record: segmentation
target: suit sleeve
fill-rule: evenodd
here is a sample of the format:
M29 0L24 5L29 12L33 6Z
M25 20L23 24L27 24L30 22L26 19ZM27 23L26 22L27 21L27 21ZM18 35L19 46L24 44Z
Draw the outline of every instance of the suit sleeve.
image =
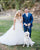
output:
M24 14L22 15L23 19L23 24L25 25L26 24L24 18Z
M30 23L32 24L33 20L33 17L31 13L31 19Z

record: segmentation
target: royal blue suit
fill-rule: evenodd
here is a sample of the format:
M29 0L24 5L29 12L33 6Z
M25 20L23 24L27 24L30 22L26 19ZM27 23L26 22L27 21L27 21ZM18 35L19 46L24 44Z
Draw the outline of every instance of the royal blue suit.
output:
M28 13L28 17L27 18L26 13L25 13L22 15L23 19L23 24L24 32L26 32L28 30L30 34L30 38L31 36L31 27L33 26L32 22L33 24L33 17L31 13ZM31 25L29 26L25 26L24 23L28 24L31 23Z

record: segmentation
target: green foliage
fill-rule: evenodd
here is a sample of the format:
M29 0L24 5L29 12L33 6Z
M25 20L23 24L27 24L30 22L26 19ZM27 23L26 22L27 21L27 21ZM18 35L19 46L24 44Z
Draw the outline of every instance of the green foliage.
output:
M18 11L19 7L19 2L15 1L15 5L17 6L15 6Z
M35 4L33 3L40 1L38 0L0 0L0 5L1 3L2 7L4 10L9 9L16 8L17 10L23 8L27 7L30 8Z
M21 6L24 1L25 0L15 0L16 10L17 8L17 10L21 8Z
M2 6L2 7L4 10L7 9L15 8L15 1L13 0L1 0L0 2Z
M30 9L34 4L34 2L32 1L25 1L23 5L22 3L22 7L25 8L26 7Z

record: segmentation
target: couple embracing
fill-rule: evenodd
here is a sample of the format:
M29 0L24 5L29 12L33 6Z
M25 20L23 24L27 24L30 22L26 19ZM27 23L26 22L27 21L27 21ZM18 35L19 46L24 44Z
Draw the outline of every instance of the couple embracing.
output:
M25 13L21 15L21 10L18 10L15 15L14 20L14 24L12 26L4 35L0 36L0 43L3 44L11 46L14 45L19 45L24 44L24 36L25 32L29 31L27 32L29 32L29 37L31 40L31 30L33 21L33 17L31 13L27 12L29 11L26 7L25 9ZM33 43L32 39L31 42L32 43ZM24 29L24 30L23 31L23 29ZM29 41L30 41L30 40L29 39Z

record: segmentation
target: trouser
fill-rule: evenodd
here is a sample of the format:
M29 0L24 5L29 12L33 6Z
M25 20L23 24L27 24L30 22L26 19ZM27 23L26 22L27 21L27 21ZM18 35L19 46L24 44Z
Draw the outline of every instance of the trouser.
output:
M24 26L24 31L25 33L28 29L29 34L30 32L29 36L31 39L31 27L26 26L25 28Z

